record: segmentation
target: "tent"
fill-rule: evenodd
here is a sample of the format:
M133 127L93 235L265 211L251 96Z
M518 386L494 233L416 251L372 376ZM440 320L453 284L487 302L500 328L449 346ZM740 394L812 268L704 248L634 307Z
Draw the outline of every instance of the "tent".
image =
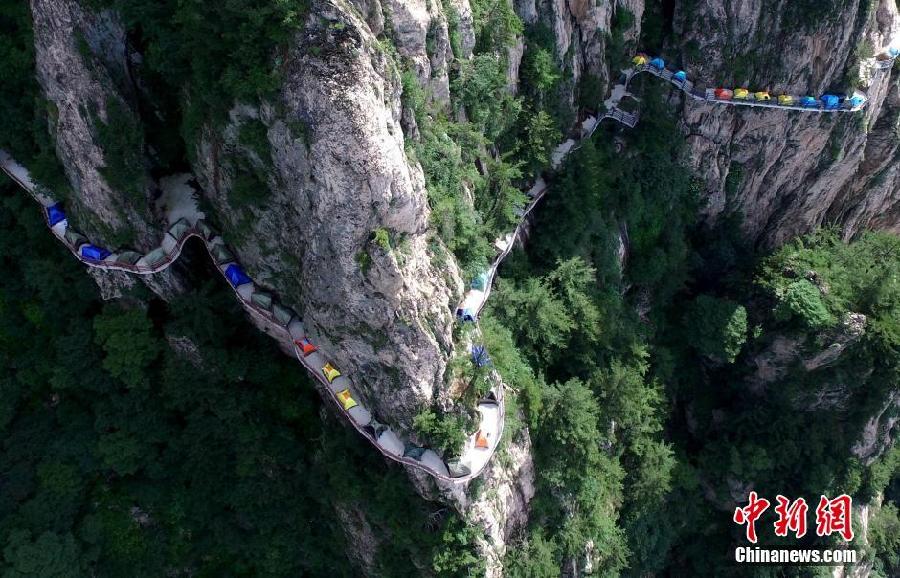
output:
M404 457L410 457L414 459L419 460L426 450L426 448L422 447L415 446L408 443L405 448Z
M185 234L190 230L190 226L186 219L181 218L172 225L169 230L169 234L176 240L180 241Z
M810 96L803 96L800 100L801 106L806 107L818 107L819 103L816 99Z
M491 360L484 345L475 345L472 349L472 363L478 367L484 367L492 364Z
M366 432L370 434L373 438L373 439L377 440L380 436L388 427L378 422L373 418L368 425L364 428Z
M640 53L632 58L632 63L637 66L641 66L646 64L648 60L646 54Z
M471 473L471 469L468 465L462 464L459 460L448 461L447 464L448 470L451 477L456 478L467 476Z
M855 109L860 107L864 105L866 101L866 99L863 95L859 94L855 94L848 99L850 107Z
M488 275L488 271L483 271L476 277L472 280L470 285L472 289L484 291L487 283Z
M771 98L770 94L766 91L759 91L755 93L754 94L754 99L758 101L769 101Z
M336 394L338 399L341 403L345 411L348 411L359 404L355 401L352 397L349 389L344 389Z
M489 449L489 444L487 439L480 429L475 433L475 447L478 449Z
M899 55L900 55L900 48L896 47L890 47L888 50L888 55L889 53L890 57L895 58Z
M294 341L295 345L299 348L305 357L314 352L318 350L317 346L312 344L307 337L303 337L302 339Z
M653 59L652 59L649 64L658 70L662 70L665 68L665 64L664 60L658 57Z
M232 286L236 287L253 282L243 271L237 264L231 264L226 269L225 274Z
M202 219L197 221L196 227L205 240L211 240L215 235L214 231L208 224L205 220Z
M271 310L276 321L281 325L286 327L294 316L294 314L292 310L278 303L273 303Z
M715 97L720 100L731 100L733 95L733 91L723 88L717 88L714 92Z
M46 209L47 214L47 218L49 226L52 227L61 222L67 219L62 207L61 203L58 203L51 206Z
M143 257L144 263L152 267L162 262L167 259L167 255L165 251L160 247L148 253Z
M86 259L94 261L101 261L110 255L111 253L106 249L89 244L81 247L81 256Z
M117 255L116 261L117 263L128 264L132 265L138 261L142 257L139 253L132 251L125 251Z
M266 292L261 291L257 291L252 294L251 298L251 302L256 305L264 309L269 310L271 309L273 302L273 298L271 294Z
M457 308L456 315L458 319L464 322L468 321L472 322L476 321L477 317L476 313L470 308Z
M88 242L88 239L83 235L71 228L67 228L64 237L71 247L77 248L82 245Z
M790 106L794 104L794 100L793 96L783 94L778 96L778 100L779 104L786 105Z
M221 265L235 260L233 255L224 244L218 244L212 246L211 252L214 259L218 265Z
M673 79L680 82L684 82L687 80L686 73L685 71L681 70L679 70L673 75Z
M747 99L749 96L749 90L745 88L738 88L734 90L733 97L736 99Z
M831 110L839 108L840 100L836 95L828 94L823 94L820 99L824 105L825 109Z
M330 362L326 362L326 363L322 368L322 373L327 379L329 383L333 382L337 377L341 376L340 371L336 368L332 366Z

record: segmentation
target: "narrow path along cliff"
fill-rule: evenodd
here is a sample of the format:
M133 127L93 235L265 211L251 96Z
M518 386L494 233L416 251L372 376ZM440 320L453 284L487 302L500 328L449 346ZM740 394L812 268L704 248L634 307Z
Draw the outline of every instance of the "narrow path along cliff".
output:
M446 461L432 449L412 445L388 426L379 422L358 400L353 384L306 335L303 321L294 310L279 302L273 294L262 289L247 276L222 238L206 221L196 205L192 189L184 183L169 188L163 197L168 227L159 246L145 254L124 250L112 251L93 244L70 225L62 206L50 194L32 181L27 170L4 151L0 151L0 167L43 207L45 221L55 236L86 266L147 276L163 271L178 259L185 244L191 237L202 241L217 268L230 285L248 313L284 342L358 432L364 436L387 458L423 471L440 480L461 483L479 476L491 459L502 437L505 423L504 386L498 373L492 370L490 392L476 404L480 418L478 430L467 438L460 456ZM568 139L557 147L551 155L551 168L557 169L569 153L577 148L579 140L590 138L602 120L609 118L632 128L640 120L637 114L619 108L620 101L629 96L628 83L637 75L645 72L665 80L697 101L714 104L782 109L816 113L855 112L866 106L867 96L861 93L844 96L827 94L820 97L780 95L775 99L765 91L752 93L747 89L697 88L684 71L669 70L662 59L639 54L633 60L634 67L623 71L623 80L614 86L601 114L582 122L580 139ZM496 255L487 271L473 283L456 310L458 321L475 323L489 296L498 267L516 244L528 216L549 190L544 178L538 178L528 193L529 203L519 210L520 220L515 229L494 242ZM877 72L891 69L900 51L897 47L889 47L872 58L869 64ZM481 345L470 343L466 347L476 365L489 364L489 358Z

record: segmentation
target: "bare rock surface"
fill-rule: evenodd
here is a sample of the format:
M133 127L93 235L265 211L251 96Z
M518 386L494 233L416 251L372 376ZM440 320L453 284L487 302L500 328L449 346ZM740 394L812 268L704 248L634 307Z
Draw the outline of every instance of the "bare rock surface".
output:
M123 110L131 111L128 96L122 89L126 86L125 33L115 15L109 12L93 13L74 0L31 0L31 8L33 17L37 76L50 107L51 131L56 143L56 151L74 191L69 208L79 216L79 224L92 238L102 242L109 241L112 233L125 231L133 237L138 249L148 249L158 244L158 233L149 222L148 199L128 199L119 191L113 190L101 172L108 163L98 139L94 121L106 122L109 103L114 100Z

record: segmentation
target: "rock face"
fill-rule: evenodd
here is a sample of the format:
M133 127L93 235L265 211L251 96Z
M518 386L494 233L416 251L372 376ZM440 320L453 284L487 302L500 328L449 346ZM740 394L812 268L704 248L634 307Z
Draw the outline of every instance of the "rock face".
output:
M706 181L708 203L704 213L712 221L726 213L741 213L746 236L763 246L772 247L825 223L838 223L847 239L866 227L900 232L900 169L895 161L900 142L895 134L900 105L895 71L876 72L859 62L900 39L900 18L894 1L851 2L827 15L813 17L786 1L776 9L760 0L738 2L679 3L674 24L678 44L668 48L690 75L715 86L744 86L781 93L820 95L829 91L845 93L849 79L859 78L860 86L870 98L863 115L816 115L782 111L761 111L687 102L683 110L683 124L690 148L690 161Z
M148 186L140 186L136 195L127 196L111 187L102 171L109 163L98 137L97 122L107 122L111 103L125 114L133 114L129 99L124 30L112 12L91 13L74 0L32 0L31 7L33 17L37 76L50 108L51 129L56 142L57 154L74 191L68 207L77 215L80 227L94 239L103 242L126 233L137 249L149 249L158 241L158 234L150 224Z
M359 387L366 406L373 408L378 419L409 430L414 416L431 402L442 383L451 347L452 306L463 287L451 258L440 270L432 264L432 249L443 253L443 248L427 234L429 211L421 168L406 158L401 122L399 71L367 26L351 9L325 2L314 5L315 15L286 57L281 101L277 106L239 107L232 114L232 124L221 134L209 134L202 145L195 170L221 221L235 223L234 215L243 215L244 234L225 233L252 276L275 290L303 314L307 333ZM258 164L260 155L239 144L241 127L246 122L264 123L272 163L266 167L270 196L249 209L234 205L232 196L240 158Z
M600 81L602 100L610 83L610 71L607 65L608 40L614 16L628 12L633 18L634 24L624 28L623 40L636 40L640 30L640 25L644 10L644 0L615 0L611 2L592 2L588 0L515 0L514 5L517 13L527 26L545 26L551 30L555 40L556 56L565 76L563 96L569 106L574 106L579 84L588 73Z

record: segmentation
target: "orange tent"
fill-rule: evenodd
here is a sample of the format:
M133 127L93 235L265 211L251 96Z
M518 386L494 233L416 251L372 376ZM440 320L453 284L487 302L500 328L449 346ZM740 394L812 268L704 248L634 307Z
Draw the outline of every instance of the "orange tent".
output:
M311 343L308 338L305 337L299 340L295 340L294 343L301 351L305 357L318 350L318 348Z
M478 430L475 435L476 438L475 447L479 449L489 449L489 444L487 438L482 434L481 430Z

